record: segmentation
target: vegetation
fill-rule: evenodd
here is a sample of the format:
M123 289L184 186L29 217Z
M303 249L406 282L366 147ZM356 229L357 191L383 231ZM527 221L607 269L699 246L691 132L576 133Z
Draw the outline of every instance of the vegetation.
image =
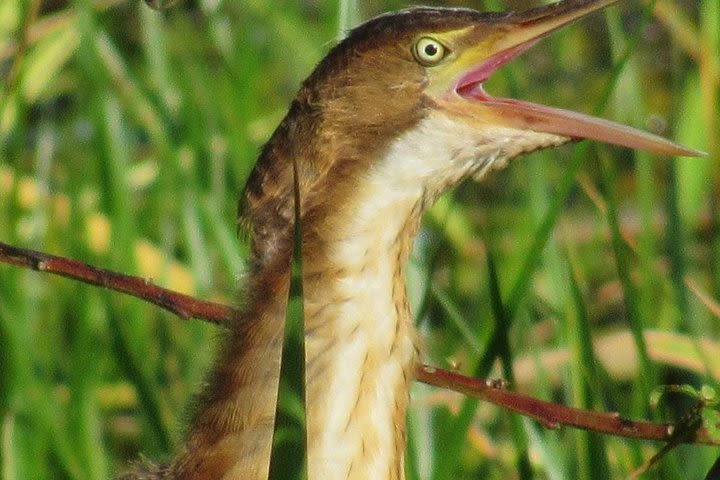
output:
M650 408L653 389L666 383L716 387L720 376L720 235L720 97L720 4L715 0L627 0L556 34L500 72L488 85L488 91L597 114L660 133L711 154L705 159L669 159L586 142L521 158L480 184L469 182L443 199L428 216L416 246L408 279L427 363L483 377L504 377L517 389L553 401L640 418L675 422L693 408L693 397L668 394L658 409ZM334 42L340 27L406 4L398 1L344 2L243 0L182 2L158 12L139 1L102 0L0 1L0 241L41 250L152 279L159 284L204 298L232 303L242 279L245 245L236 237L236 201L261 145L281 119L300 82ZM0 264L0 473L3 479L104 479L141 457L163 460L180 440L191 400L210 361L217 327L180 320L141 301L70 281ZM624 479L662 446L565 429L549 430L497 408L419 384L414 391L407 467L410 479L489 478ZM281 462L276 478L291 478L301 461L301 402L288 381L283 388L277 455L297 460ZM644 478L702 479L719 454L710 447L682 446L660 460ZM491 0L464 3L477 9L526 8L531 2Z

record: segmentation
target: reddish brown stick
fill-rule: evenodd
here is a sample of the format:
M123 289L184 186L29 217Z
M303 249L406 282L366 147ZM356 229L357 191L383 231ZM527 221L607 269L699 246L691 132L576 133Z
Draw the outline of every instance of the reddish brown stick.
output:
M668 442L720 445L718 439L712 438L704 428L700 428L693 432L676 432L674 424L664 424L624 419L617 413L598 412L580 409L540 400L521 393L511 391L495 386L495 382L472 378L445 370L421 364L417 372L417 380L427 384L452 390L502 407L540 421L545 427L554 429L564 425L621 437Z
M621 418L618 413L605 413L573 408L563 405L539 400L524 394L499 388L492 382L476 379L422 364L417 370L417 380L427 384L459 392L535 419L548 428L557 428L562 425L628 438L660 441L720 445L719 441L712 438L704 428L691 432L685 432L679 437L675 434L673 425L629 420ZM54 274L125 293L152 303L173 313L184 319L199 319L222 325L238 314L238 310L230 306L204 301L154 285L148 280L99 268L77 261L32 250L18 248L0 242L0 262Z
M123 274L95 267L82 262L27 249L19 248L0 242L0 262L7 263L14 265L54 274L124 293L147 301L171 312L183 319L199 319L218 324L224 324L238 315L238 310L232 307L212 302L200 300L194 297L178 293L153 284L151 280Z

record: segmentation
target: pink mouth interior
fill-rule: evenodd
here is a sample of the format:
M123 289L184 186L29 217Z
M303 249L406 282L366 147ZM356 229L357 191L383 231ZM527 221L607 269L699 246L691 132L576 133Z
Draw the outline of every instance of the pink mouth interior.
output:
M590 118L575 112L511 98L493 97L484 90L483 83L500 68L538 43L541 38L535 38L497 53L475 68L466 73L457 81L454 89L457 94L466 99L494 105L512 108L536 115L581 119ZM561 132L576 138L585 137L579 132L571 132Z
M480 101L488 101L492 99L482 88L482 83L488 79L497 70L536 44L540 39L534 39L529 41L502 51L494 55L477 67L463 75L457 82L455 86L455 91L460 95L467 98L471 98Z

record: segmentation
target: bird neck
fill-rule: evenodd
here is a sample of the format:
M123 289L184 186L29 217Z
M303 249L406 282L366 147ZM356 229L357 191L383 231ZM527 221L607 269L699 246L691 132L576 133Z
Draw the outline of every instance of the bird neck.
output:
M393 177L376 170L367 173L368 185L340 206L328 201L315 218L323 218L322 227L303 225L304 237L303 260L306 363L306 410L308 465L308 478L377 479L404 479L405 419L416 353L403 273L420 216L420 191L399 191L386 183Z
M306 357L306 412L308 460L308 479L326 478L400 480L404 478L404 465L406 413L417 354L404 281L404 270L422 214L441 192L470 174L483 175L502 154L497 146L484 144L471 128L458 132L458 126L441 114L432 113L390 141L365 167L347 167L363 163L347 160L338 164L340 173L329 171L328 191L317 193L303 209L307 211L303 225L303 261ZM469 160L479 157L483 160L478 163Z
M205 387L199 397L199 408L188 434L184 448L168 469L168 475L159 477L179 480L211 480L224 479L267 480L273 438L278 390L290 275L290 250L279 251L274 261L265 263L264 268L253 273L248 282L249 292L258 292L256 297L250 294L245 312L227 330Z
M327 478L396 480L404 478L405 418L416 352L404 282L403 272L422 213L438 194L468 174L483 174L500 156L498 146L468 143L474 132L470 127L458 137L457 126L441 114L432 114L386 143L368 141L366 151L331 142L351 135L326 135L314 141L289 140L318 128L296 119L311 117L296 104L265 148L246 188L244 212L251 239L252 253L247 312L230 330L200 401L200 407L183 452L171 468L174 478L198 480L221 478L266 479L270 457L290 272L293 225L293 160L298 164L302 222L302 252L306 355L306 417L309 479ZM479 163L469 161L480 156L487 160Z
M353 175L347 171L329 183L333 187L314 196L344 196L338 205L331 201L308 201L304 208L302 257L306 355L306 407L308 478L379 479L387 480L404 479L405 418L416 353L403 272L420 218L422 195L420 188L404 189L386 182L394 176L380 170L367 173L370 183L361 191L351 188ZM171 468L174 478L200 480L219 478L266 480L271 447L290 273L291 228L284 232L259 232L277 243L272 248L265 242L256 244L248 292L263 292L248 299L247 315L228 331L200 402L200 410L189 433L184 451Z

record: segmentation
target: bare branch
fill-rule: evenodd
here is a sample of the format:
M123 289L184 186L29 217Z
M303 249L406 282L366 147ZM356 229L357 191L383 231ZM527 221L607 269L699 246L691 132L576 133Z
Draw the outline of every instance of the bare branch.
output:
M32 250L19 248L0 242L0 262L50 273L81 281L85 283L124 293L149 302L173 313L183 319L198 319L217 324L224 324L237 317L239 313L237 309L221 304L201 300L157 286L150 280L106 270L77 261Z
M711 437L703 427L693 432L677 432L674 425L629 420L621 418L618 413L608 413L583 410L536 399L524 394L507 390L493 382L476 379L422 364L417 370L417 380L427 384L451 390L482 400L535 419L548 428L558 428L564 425L621 437L668 442L672 444L685 443L720 445L719 441ZM222 325L239 315L238 309L217 303L204 301L157 286L148 280L99 268L77 261L32 250L18 248L0 242L0 262L54 274L124 293L149 302L173 313L184 319L199 319Z
M574 408L559 404L543 401L518 392L514 392L498 387L495 383L473 378L421 364L417 372L417 380L427 384L455 391L499 406L537 420L548 428L556 429L564 425L626 438L671 442L720 445L720 441L711 437L704 428L699 428L693 432L677 431L674 424L664 424L624 419L617 413L598 412Z

